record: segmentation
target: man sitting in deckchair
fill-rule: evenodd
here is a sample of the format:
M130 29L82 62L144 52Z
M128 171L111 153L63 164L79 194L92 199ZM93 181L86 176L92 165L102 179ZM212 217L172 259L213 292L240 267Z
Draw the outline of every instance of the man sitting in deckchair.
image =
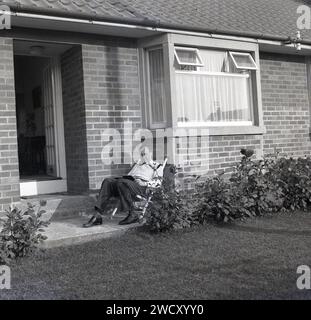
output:
M138 215L134 213L134 203L138 196L144 197L148 183L156 177L154 176L163 176L163 171L159 170L161 165L151 160L150 154L142 150L141 158L133 167L130 171L127 176L112 178L107 178L103 181L99 195L95 207L96 213L89 221L89 222L83 225L86 228L103 224L102 215L104 214L106 207L109 202L110 198L115 197L119 198L120 202L120 210L128 213L126 218L119 222L120 225L125 225L135 223L139 221Z

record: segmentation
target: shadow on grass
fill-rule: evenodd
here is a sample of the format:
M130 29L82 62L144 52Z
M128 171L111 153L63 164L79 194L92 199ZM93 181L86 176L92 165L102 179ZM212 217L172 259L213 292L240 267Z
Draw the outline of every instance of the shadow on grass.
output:
M306 236L311 237L311 231L303 230L296 230L276 229L270 229L257 227L247 226L236 225L232 224L233 225L225 225L227 226L222 225L223 228L229 229L233 231L242 232L247 232L265 234L275 234L279 235L298 236Z

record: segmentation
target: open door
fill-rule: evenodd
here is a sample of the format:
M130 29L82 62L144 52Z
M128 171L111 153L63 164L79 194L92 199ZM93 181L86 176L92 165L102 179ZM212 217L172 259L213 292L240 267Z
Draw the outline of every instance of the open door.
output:
M50 63L45 69L43 73L43 100L44 116L44 120L46 147L46 171L48 175L57 178L58 176L57 168L56 163L56 148L55 143L56 139L55 122L55 116L54 114L56 111L54 107L55 103L53 94L53 90L55 90L53 83L53 75L52 64Z
M62 98L61 68L59 59L55 57L56 58L50 58L49 61L42 70L41 79L42 97L41 99L44 112L43 123L43 130L45 138L45 174L40 176L27 176L24 180L21 176L21 182L20 186L21 192L21 196L30 196L42 194L47 194L65 192L67 191L65 147L64 134L63 109Z

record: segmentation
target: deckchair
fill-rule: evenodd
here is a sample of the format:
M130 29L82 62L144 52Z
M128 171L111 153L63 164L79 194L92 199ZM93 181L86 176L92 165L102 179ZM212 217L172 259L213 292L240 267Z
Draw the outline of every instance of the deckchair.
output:
M142 207L139 207L140 211L139 216L140 221L142 221L148 208L148 207L152 200L154 193L162 186L165 167L166 167L168 159L166 157L165 160L161 166L161 164L156 168L154 170L154 175L152 180L148 182L148 184L145 191L145 196L137 195L136 198L137 202L143 203ZM118 210L118 206L116 207L115 207L111 215L111 220L115 216ZM162 173L163 174L159 174L160 168Z

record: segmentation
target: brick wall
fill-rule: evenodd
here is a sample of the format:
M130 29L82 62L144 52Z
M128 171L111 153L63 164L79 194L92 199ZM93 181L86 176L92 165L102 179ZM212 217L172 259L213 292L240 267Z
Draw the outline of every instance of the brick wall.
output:
M123 134L123 121L131 121L133 125L133 130L141 127L140 91L138 65L138 52L134 45L129 44L120 46L106 45L82 45L85 101L85 108L87 131L87 146L90 189L98 189L104 177L115 175L125 174L128 170L129 164L104 165L102 158L107 158L111 155L108 152L102 155L103 148L108 142L108 136L102 133L107 129L115 129ZM125 136L125 141L129 141L131 135ZM114 155L118 157L123 155L121 150L119 153Z
M310 154L311 148L309 133L310 121L310 107L308 98L307 77L307 71L304 57L261 53L261 70L264 123L268 132L264 136L264 151L266 154L275 152L275 150L285 154L292 154L295 156L303 156L306 154Z
M0 38L0 213L13 202L19 202L19 172L18 163L17 142L16 119L14 73L13 44L11 39Z
M198 175L205 175L210 176L224 172L227 174L231 172L236 164L241 158L240 150L243 148L251 149L255 150L255 156L261 156L262 141L262 137L255 135L203 136L197 137L183 137L180 142L175 145L175 153L183 157L186 161L178 175L179 181L183 188L192 188L195 176Z
M64 122L66 157L67 171L68 191L73 192L82 192L88 190L89 186L88 171L88 161L86 135L86 127L84 91L82 57L82 49L80 45L69 50L62 55L61 59L63 92Z
M129 164L103 165L103 159L112 156L107 152L102 154L103 147L108 143L107 136L102 133L108 129L115 129L123 135L123 123L128 120L133 122L133 131L141 126L141 118L138 61L137 50L134 45L120 45L116 44L106 45L82 45L81 49L76 48L66 53L63 58L64 105L68 179L72 186L68 189L81 188L98 189L103 179L108 176L125 174L128 170ZM309 106L307 84L306 64L303 58L261 53L262 90L264 123L267 129L267 135L238 135L183 138L182 143L174 145L168 143L168 147L176 148L175 152L181 155L186 155L185 143L188 145L189 162L184 166L181 176L186 177L192 174L214 174L223 170L229 173L237 161L241 159L240 148L254 148L258 156L273 152L275 148L283 153L299 155L310 153L309 125ZM123 151L115 151L115 156L123 156ZM196 159L197 148L201 153ZM126 136L125 145L131 136ZM83 66L83 71L76 66Z
M125 47L82 45L86 119L89 173L90 189L98 189L103 179L108 176L125 174L129 168L128 164L104 165L101 153L108 140L101 134L108 128L115 129L123 134L123 121L133 121L133 130L141 127L141 116L137 48ZM193 143L196 138L183 138L179 146L168 143L168 148L174 148L181 156L185 151L185 142L188 146L189 161L184 167L184 171L182 175L186 176L192 174L203 174L207 172L214 174L221 170L229 171L234 163L240 159L240 149L246 147L260 149L260 136L224 136L222 137L205 137L199 138L197 144ZM199 159L195 159L196 148L199 148L201 153ZM103 157L107 158L112 155L107 153ZM168 154L174 153L171 149ZM129 135L126 139L130 139Z

